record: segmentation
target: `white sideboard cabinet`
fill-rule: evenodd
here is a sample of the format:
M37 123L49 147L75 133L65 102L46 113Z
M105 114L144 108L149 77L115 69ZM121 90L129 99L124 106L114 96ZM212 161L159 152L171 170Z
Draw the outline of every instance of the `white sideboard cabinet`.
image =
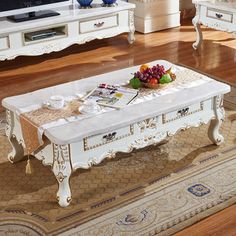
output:
M77 6L66 8L56 9L61 15L52 17L28 21L18 23L12 22L6 18L0 18L0 61L13 59L21 55L27 55L31 56L38 55L55 51L60 51L73 44L83 44L92 40L112 37L122 33L128 32L128 39L129 43L134 43L134 11L135 5L133 4L122 1L118 1L116 7L101 7L102 2L95 2L92 4L93 8L89 9L81 9ZM43 36L47 33L47 37Z
M180 19L179 0L127 0L131 3L134 3L136 6L134 13L135 11L134 23L135 21L135 27L136 31L138 31L142 33L148 33L165 29L180 26Z

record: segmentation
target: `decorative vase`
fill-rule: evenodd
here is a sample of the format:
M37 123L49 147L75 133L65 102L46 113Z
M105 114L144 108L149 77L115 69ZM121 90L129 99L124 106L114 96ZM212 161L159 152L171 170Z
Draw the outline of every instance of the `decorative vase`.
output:
M84 9L89 8L91 8L91 4L93 0L78 0L76 1L80 4L80 8Z
M116 0L102 0L103 2L103 6L106 7L111 7L119 5L118 4L117 5Z

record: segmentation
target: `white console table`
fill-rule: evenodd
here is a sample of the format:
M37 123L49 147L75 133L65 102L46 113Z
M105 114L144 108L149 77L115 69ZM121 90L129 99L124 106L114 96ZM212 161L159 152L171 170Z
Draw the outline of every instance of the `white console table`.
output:
M21 55L31 55L29 56L39 55L55 51L59 51L73 44L82 44L95 39L100 39L112 37L125 32L128 32L128 39L129 43L134 43L134 11L135 5L133 4L122 1L117 1L118 5L114 7L101 7L102 1L92 3L93 8L89 9L79 9L79 7L55 9L61 15L52 17L17 23L12 22L5 18L0 18L0 60L9 60ZM45 31L46 30L53 30L55 35L43 39L31 40L29 39L28 35L36 34L41 31Z
M197 37L196 42L193 43L193 48L196 49L201 45L202 41L203 38L202 33L200 26L202 24L208 27L223 31L225 31L231 33L236 33L236 2L232 2L212 1L204 1L195 0L191 1L195 4L196 10L196 15L193 19L193 24L195 28L197 33Z

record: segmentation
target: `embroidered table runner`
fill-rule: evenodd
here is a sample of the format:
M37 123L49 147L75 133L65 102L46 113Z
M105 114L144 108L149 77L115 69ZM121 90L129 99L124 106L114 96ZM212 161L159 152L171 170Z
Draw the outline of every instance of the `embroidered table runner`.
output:
M20 120L23 138L26 146L26 150L28 154L32 153L36 150L42 145L43 145L42 134L43 136L43 130L47 127L44 127L44 125L51 124L51 126L60 124L60 121L73 116L78 116L80 113L78 109L81 104L82 103L78 100L73 100L67 104L65 109L59 109L55 110L49 109L46 107L39 108L39 109L20 114Z
M51 110L39 104L30 107L26 107L20 110L20 120L23 137L25 143L27 154L32 153L38 149L43 143L43 134L45 130L49 128L59 126L71 122L85 119L95 115L81 115L78 109L82 102L77 98L72 96L71 101L67 104L65 108L58 110ZM168 84L160 85L160 87L156 89L148 89L144 88L140 89L139 94L136 99L131 102L128 106L150 100L155 99L159 96L172 93L188 88L195 87L213 80L208 77L189 69L178 66L176 66L176 80ZM104 107L100 113L111 112L115 109L113 108ZM35 107L39 107L36 110Z

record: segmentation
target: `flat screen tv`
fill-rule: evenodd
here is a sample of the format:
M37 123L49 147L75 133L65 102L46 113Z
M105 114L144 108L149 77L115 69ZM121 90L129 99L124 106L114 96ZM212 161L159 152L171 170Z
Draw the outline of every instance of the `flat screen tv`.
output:
M46 17L58 15L60 14L56 12L51 10L51 9L68 5L72 4L72 0L0 0L0 17L3 17L8 16L8 18L14 21L19 22L27 20L31 20Z

